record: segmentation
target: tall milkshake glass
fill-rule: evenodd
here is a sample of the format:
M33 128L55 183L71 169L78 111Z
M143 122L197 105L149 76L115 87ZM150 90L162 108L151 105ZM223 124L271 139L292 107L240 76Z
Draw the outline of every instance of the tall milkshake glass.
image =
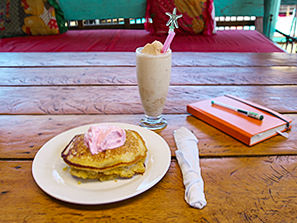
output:
M164 53L157 55L146 54L141 52L144 47L140 47L136 49L136 65L138 86L139 92L144 110L145 116L140 122L140 126L144 127L151 130L159 130L164 128L167 126L167 122L162 115L163 110L166 99L167 96L171 73L171 52L170 48L166 53Z

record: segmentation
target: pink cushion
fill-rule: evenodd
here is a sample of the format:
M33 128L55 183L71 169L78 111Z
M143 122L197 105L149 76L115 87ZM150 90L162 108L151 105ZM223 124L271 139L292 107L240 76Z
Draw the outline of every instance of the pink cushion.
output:
M156 39L164 43L166 36L154 36L143 30L82 30L80 31L69 31L63 34L51 36L30 36L6 38L0 39L0 52L100 52L104 51L133 52L138 46L143 46L148 42L152 42ZM217 34L211 36L197 35L176 35L171 45L171 49L175 52L183 52L187 51L192 52L284 52L271 41L257 31L251 31L236 30L232 31L218 31Z

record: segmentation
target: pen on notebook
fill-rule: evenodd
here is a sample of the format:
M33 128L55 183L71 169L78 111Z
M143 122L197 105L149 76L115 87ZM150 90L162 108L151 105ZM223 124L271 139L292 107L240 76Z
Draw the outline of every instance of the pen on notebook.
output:
M251 117L259 120L263 120L264 116L260 114L254 112L248 111L238 108L234 107L230 105L225 104L220 102L211 101L211 104L219 105L219 106L233 110L247 115L249 117Z

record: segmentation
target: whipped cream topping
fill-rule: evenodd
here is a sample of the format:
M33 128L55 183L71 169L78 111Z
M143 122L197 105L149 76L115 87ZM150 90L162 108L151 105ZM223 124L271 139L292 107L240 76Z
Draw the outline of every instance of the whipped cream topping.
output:
M94 126L91 126L85 134L84 136L84 140L85 144L89 147L91 153L94 155L109 149L114 149L119 147L125 144L126 138L126 134L125 130L116 126L98 125Z
M155 55L159 55L163 53L161 51L163 47L163 44L160 42L156 40L152 43L149 43L144 46L141 52L146 54Z

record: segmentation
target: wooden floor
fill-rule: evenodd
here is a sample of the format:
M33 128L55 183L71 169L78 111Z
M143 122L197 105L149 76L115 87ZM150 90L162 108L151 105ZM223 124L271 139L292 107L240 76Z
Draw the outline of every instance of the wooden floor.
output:
M174 53L171 84L164 112L169 124L160 134L168 143L172 152L172 161L168 173L155 187L131 199L107 205L85 206L66 203L49 197L35 184L31 172L31 167L34 156L44 143L61 132L85 124L112 121L137 124L143 113L136 82L135 53L0 53L0 167L1 175L0 184L1 222L64 222L69 219L69 222L193 222L297 222L297 136L296 132L297 108L297 55L281 53L264 54L242 53ZM277 136L252 147L248 147L231 137L186 113L186 105L192 102L226 94L231 94L261 104L284 114L293 119L289 139ZM172 134L174 130L183 125L192 130L199 140L200 161L205 187L207 206L201 210L190 208L184 200L184 190L181 173L174 152L176 148Z

